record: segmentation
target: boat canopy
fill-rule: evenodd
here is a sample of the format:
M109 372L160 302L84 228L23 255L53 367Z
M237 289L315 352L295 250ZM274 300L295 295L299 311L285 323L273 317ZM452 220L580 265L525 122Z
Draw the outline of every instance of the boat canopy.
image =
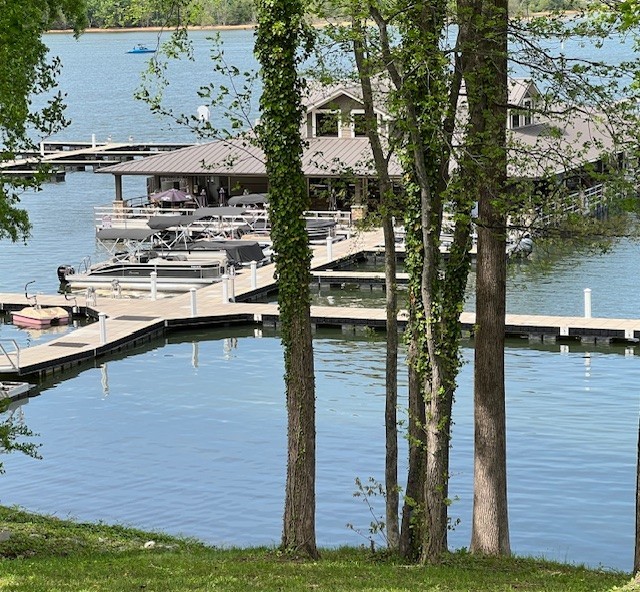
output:
M230 197L228 200L228 205L231 206L252 205L265 204L269 201L267 193L254 193L250 194L247 194Z
M198 241L188 244L186 249L190 251L201 250L211 250L226 251L229 260L240 263L248 263L252 261L261 262L265 256L263 251L258 242L243 240L235 240L213 241L206 240L204 241Z
M157 231L150 228L102 228L97 231L96 235L97 239L101 241L105 240L122 241L143 241L148 239L155 234Z
M158 215L150 217L147 223L152 233L156 233L159 231L174 227L185 226L197 220L196 216L183 214L181 215Z

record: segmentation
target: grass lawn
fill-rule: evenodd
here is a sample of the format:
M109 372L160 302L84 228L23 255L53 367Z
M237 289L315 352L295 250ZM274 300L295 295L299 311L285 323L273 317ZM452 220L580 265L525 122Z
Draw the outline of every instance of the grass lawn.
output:
M361 548L347 548L323 551L320 561L305 561L280 554L277 549L256 548L244 549L220 549L206 546L198 542L116 526L85 524L32 514L13 508L0 508L0 591L22 592L93 591L133 591L156 592L226 591L279 592L293 591L328 592L352 591L389 592L422 591L437 592L507 591L518 592L551 591L609 591L640 592L640 584L629 582L629 575L522 558L497 559L473 557L465 553L450 554L440 565L424 567L406 564L399 560Z

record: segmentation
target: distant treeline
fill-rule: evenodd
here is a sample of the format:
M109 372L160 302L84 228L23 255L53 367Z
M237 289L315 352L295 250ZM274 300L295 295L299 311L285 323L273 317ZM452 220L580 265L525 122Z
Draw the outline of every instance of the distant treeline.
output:
M179 17L180 22L203 26L248 24L255 22L254 0L192 0L187 3L181 2L180 15L168 9L172 3L168 0L86 0L88 23L88 28L119 28L164 26L175 23ZM61 18L56 24L56 28L67 29L67 23Z
M170 0L86 0L87 5L88 27L93 28L115 28L165 26L179 17L181 22L188 22L193 25L208 26L223 25L237 25L254 23L256 18L254 0L190 0L186 3L180 2L182 15L170 14L167 7L171 5ZM509 8L512 15L527 16L532 13L549 11L578 9L584 4L583 0L509 0ZM68 28L67 23L61 19L55 24L59 28Z

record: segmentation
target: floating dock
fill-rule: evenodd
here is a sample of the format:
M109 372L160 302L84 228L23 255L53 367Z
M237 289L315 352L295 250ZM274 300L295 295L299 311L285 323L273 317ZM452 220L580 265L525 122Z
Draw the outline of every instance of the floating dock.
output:
M175 329L228 326L234 324L245 323L278 328L279 318L277 305L251 302L261 295L275 291L274 268L273 264L257 268L254 277L250 269L243 269L229 282L222 282L181 295L156 299L97 297L95 303L82 302L84 296L71 301L63 295L38 296L38 304L61 306L71 309L77 314L87 315L100 321L73 330L41 345L21 349L11 340L0 340L0 378L10 380L25 377L36 380L50 374L62 371L141 344ZM640 320L549 316L506 315L506 336L546 342L637 343L640 339ZM314 328L339 327L345 333L357 333L365 328L386 331L386 311L382 308L312 306L311 321ZM372 250L382 240L381 232L362 232L330 245L314 247L312 269L320 280L331 276L330 267L339 268L342 263L356 259L359 253ZM0 294L0 310L9 311L24 307L24 294ZM475 323L475 313L462 313L460 320L462 329L472 335ZM407 311L400 311L398 318L400 329L405 328L407 320ZM330 278L344 280L346 276L341 274Z

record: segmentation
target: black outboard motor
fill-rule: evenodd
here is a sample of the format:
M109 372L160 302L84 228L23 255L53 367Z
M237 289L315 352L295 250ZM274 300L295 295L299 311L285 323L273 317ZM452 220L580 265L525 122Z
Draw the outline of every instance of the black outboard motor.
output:
M67 275L75 273L75 269L69 265L60 265L57 269L57 275L59 280L61 284L66 284L66 277Z

